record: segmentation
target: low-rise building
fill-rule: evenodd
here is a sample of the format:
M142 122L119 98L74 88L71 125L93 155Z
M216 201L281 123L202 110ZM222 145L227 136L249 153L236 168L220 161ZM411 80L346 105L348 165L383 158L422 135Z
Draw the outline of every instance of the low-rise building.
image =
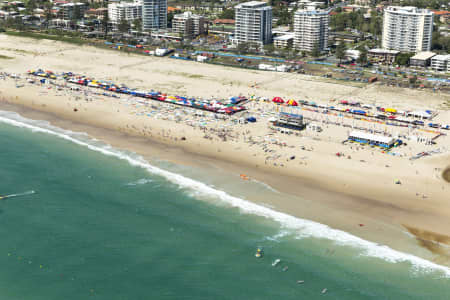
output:
M448 54L446 55L435 55L435 56L431 58L431 68L436 71L445 71L450 72L450 55Z
M293 33L289 33L287 34L282 35L278 36L275 36L273 39L275 49L276 48L280 49L291 48L293 44L294 39L294 35Z
M361 51L357 50L346 50L345 52L345 56L347 59L356 60L360 57Z
M367 56L368 60L372 63L391 64L395 63L394 62L396 57L400 52L395 50L389 50L381 49L375 48L377 49L372 49L368 51Z
M235 20L231 19L215 19L213 22L214 25L235 25Z
M103 19L107 10L109 10L106 8L100 8L96 9L90 9L85 12L85 14L87 17L99 19Z
M417 54L410 58L410 66L421 67L425 68L426 67L430 66L432 57L433 57L436 55L435 53L426 51L427 52L421 52Z
M442 23L448 23L448 22L450 18L450 11L436 11L436 10L432 12L434 12L435 18L440 19L438 20Z
M356 43L360 41L360 36L358 35L356 35L349 33L333 32L329 34L331 42L332 40L334 44L339 44L340 42L349 43Z

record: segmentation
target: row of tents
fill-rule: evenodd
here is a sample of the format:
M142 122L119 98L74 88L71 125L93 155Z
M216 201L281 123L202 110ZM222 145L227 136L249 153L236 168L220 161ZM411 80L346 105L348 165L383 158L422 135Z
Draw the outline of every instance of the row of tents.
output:
M124 85L118 85L108 81L102 81L91 78L85 76L77 75L71 72L59 74L65 81L75 84L97 88L117 93L129 95L137 97L150 99L174 104L213 112L217 113L230 114L245 110L245 107L238 105L240 103L247 100L247 98L241 96L237 97L231 97L226 100L209 100L184 97L175 95L168 95L164 93L152 91L141 91L129 88ZM27 72L35 76L56 79L57 75L50 71L37 70L37 71L32 70Z
M404 111L389 107L383 108L385 107L376 107L377 111L387 113L389 113L393 115L400 115L422 119L431 119L433 116L433 111L429 110L419 111ZM353 101L341 100L338 104L361 107L368 109L372 109L373 107L372 105L364 104L359 103L361 102Z
M300 100L298 102L292 99L285 101L280 97L273 97L272 102L279 104L284 104L290 106L296 106L301 105L306 106L317 107L325 109L324 113L329 110L334 111L348 113L358 116L362 116L373 117L377 119L384 120L396 121L400 123L386 123L387 125L402 126L401 123L405 126L411 125L416 126L425 126L426 124L421 120L410 120L405 117L410 117L422 119L428 119L432 117L432 112L428 110L426 111L413 111L405 112L397 110L393 108L387 108L377 107L378 112L389 113L389 115L379 114L374 115L367 110L359 109L361 108L365 108L369 109L369 105L362 105L358 102L350 102L343 100L338 103L343 104L348 104L354 107L358 107L358 109L354 108L341 108L333 106L323 105L318 104L312 101ZM440 129L450 130L450 125L445 125L430 123L429 122L428 127Z

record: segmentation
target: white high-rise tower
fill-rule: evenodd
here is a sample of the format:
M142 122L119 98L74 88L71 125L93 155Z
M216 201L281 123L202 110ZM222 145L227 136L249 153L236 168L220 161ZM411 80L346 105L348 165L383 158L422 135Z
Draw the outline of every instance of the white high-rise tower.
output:
M401 51L406 52L414 52L429 51L431 47L431 43L433 26L433 12L426 9L419 9L415 7L405 7L389 6L384 11L382 45L384 49Z
M167 28L167 0L143 0L142 17L143 21L142 23L144 32L145 31L163 29Z

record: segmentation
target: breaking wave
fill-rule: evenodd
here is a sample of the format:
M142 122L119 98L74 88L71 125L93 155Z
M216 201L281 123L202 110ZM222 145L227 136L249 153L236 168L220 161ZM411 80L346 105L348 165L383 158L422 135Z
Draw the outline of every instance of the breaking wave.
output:
M272 219L280 223L284 229L293 230L296 237L301 238L311 237L331 240L340 245L355 247L360 250L362 256L380 258L392 263L405 262L410 263L415 271L430 272L438 271L445 277L450 278L450 268L432 262L416 256L395 250L387 246L368 241L343 231L335 229L320 223L291 216L231 195L221 190L216 189L206 184L166 170L151 165L141 157L133 153L119 150L92 138L85 134L73 132L55 127L44 121L37 121L24 118L16 113L0 111L0 121L14 126L28 129L34 132L44 133L59 137L94 151L126 161L131 165L142 168L155 175L161 176L185 190L199 196L213 197L233 207L239 208L242 213L252 214ZM279 238L286 234L283 230L275 239Z

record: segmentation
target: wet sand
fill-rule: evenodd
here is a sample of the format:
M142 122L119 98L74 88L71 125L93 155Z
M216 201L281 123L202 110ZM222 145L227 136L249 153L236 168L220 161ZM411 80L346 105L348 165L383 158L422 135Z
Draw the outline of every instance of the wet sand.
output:
M233 139L221 140L216 135L185 124L161 118L157 119L138 115L136 107L103 97L90 101L76 95L46 87L26 86L16 89L14 81L0 81L1 109L15 111L31 119L46 120L58 127L87 133L118 148L131 150L150 160L158 158L187 166L209 169L213 166L226 171L231 177L239 179L239 174L246 174L249 178L266 183L285 194L294 196L267 197L263 194L249 199L258 203L271 205L276 209L292 215L317 221L371 240L448 265L448 250L441 253L410 237L407 233L430 232L425 239L438 244L450 235L450 202L448 198L449 185L443 179L443 171L450 161L450 154L444 154L411 162L406 156L426 149L420 145L409 145L410 149L404 149L404 157L393 157L366 149L352 148L340 144L339 140L345 136L345 130L331 127L325 129L326 134L318 137L312 134L306 134L300 138L291 136L279 137L289 146L275 145L266 146L274 153L269 155L256 144L249 143L250 138L265 134L268 125L261 122L252 127L237 125L232 127ZM423 93L417 91L371 86L363 89L316 81L312 78L290 74L247 71L166 59L136 57L87 47L75 48L59 43L39 41L39 52L24 39L7 39L0 34L0 51L16 57L2 66L2 71L14 71L21 74L32 67L56 68L55 71L76 71L95 76L99 79L112 79L139 88L155 87L170 92L208 97L214 94L226 96L256 93L267 96L297 97L322 100L342 97L392 105L423 108L423 99L427 100L427 107L438 108L448 97L444 95ZM333 154L346 151L348 159L338 158ZM438 141L448 148L449 138L444 137ZM441 112L444 120L449 114L447 110ZM289 157L295 154L296 160L289 161ZM258 88L249 87L258 81ZM402 185L393 184L398 178ZM306 150L299 149L299 144L304 145ZM258 104L255 109L266 108ZM417 228L413 232L405 228Z

